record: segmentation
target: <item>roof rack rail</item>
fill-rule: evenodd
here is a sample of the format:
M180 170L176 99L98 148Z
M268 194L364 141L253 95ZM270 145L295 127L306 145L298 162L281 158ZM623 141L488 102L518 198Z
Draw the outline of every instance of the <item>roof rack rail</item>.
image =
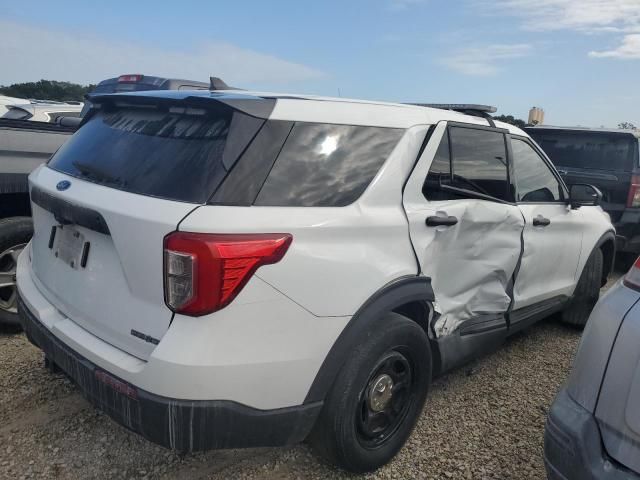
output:
M412 105L434 108L456 111L464 113L471 112L475 113L490 114L497 112L497 107L487 105L477 104L449 104L427 103L409 103Z
M495 128L495 124L490 114L497 112L497 107L479 104L447 104L425 103L410 103L410 105L441 109L454 111L465 114L479 117L487 119L490 126Z
M214 90L242 90L242 89L230 86L226 84L223 80L218 77L211 76L210 79L210 85L209 90L213 91Z

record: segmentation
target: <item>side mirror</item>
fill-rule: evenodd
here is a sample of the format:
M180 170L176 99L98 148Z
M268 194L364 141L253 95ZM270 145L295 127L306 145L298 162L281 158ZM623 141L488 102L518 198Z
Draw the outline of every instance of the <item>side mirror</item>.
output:
M602 199L602 194L600 190L593 185L585 184L574 184L570 186L570 196L569 201L572 209L576 209L582 206L595 206L599 205Z

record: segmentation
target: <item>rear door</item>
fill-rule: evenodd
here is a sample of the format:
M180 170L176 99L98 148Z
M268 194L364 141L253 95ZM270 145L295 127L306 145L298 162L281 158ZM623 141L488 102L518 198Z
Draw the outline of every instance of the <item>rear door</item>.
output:
M511 282L520 256L523 219L518 207L513 203L505 131L480 126L440 122L435 129L405 188L403 203L410 223L410 235L423 274L431 278L440 317L435 324L436 335L440 336L452 333L466 320L497 314L506 329L506 322L503 317L511 303Z
M146 359L169 327L172 315L164 300L163 277L163 240L190 211L206 202L227 173L224 162L231 166L263 122L257 119L237 120L242 114L226 107L212 110L176 108L121 108L104 106L57 152L47 166L36 171L30 178L35 233L32 244L32 270L38 287L54 306L73 321L103 340L140 358ZM239 123L234 140L227 145L232 127Z
M571 293L576 282L577 268L580 256L583 228L581 210L573 210L566 202L567 192L547 162L528 138L513 136L511 142L517 200L525 220L525 227L523 237L524 251L514 288L514 309L522 308L542 301L553 300L562 301L560 297Z

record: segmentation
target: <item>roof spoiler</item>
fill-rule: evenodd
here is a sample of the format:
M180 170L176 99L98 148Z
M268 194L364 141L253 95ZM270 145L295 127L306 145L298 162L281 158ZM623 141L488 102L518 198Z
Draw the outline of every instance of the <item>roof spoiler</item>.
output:
M209 90L213 91L216 90L244 90L239 88L230 86L226 84L223 80L218 77L211 76L210 79L210 85Z

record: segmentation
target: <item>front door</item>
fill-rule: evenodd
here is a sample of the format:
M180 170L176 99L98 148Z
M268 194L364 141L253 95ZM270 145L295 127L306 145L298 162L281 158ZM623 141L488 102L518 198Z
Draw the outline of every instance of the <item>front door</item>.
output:
M543 157L527 138L513 136L511 141L517 201L525 219L525 226L523 238L524 252L514 288L514 309L526 307L539 302L559 300L572 292L576 279L581 246L583 228L580 210L574 210L566 203L567 193L565 188Z
M438 337L451 334L465 322L483 316L503 318L512 301L512 280L521 252L521 236L524 225L522 214L514 202L504 130L473 125L441 122L436 127L405 188L403 203L409 220L411 240L423 275L431 278L436 300L435 308L440 315L433 326Z

